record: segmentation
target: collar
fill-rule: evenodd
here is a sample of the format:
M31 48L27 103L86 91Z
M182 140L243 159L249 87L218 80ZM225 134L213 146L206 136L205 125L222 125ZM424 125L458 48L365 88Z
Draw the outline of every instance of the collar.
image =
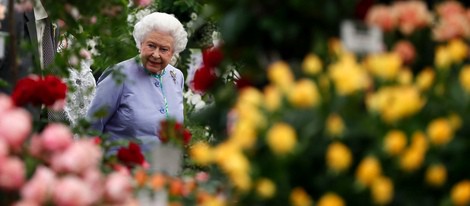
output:
M33 9L34 7L34 15L36 20L40 20L44 19L48 17L48 15L42 4L40 0L35 0L35 3Z

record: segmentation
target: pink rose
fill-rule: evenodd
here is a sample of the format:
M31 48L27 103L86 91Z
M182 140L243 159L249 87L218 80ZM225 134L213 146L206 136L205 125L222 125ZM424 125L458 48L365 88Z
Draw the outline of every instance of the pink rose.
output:
M140 7L145 7L149 5L154 1L152 0L134 0L134 4Z
M123 173L117 172L115 172L110 174L107 178L105 185L105 191L106 197L110 202L118 204L123 203L129 198L131 197L132 192L131 177L128 175Z
M82 176L83 181L92 188L93 188L93 191L92 198L94 202L100 200L103 195L104 191L104 179L102 174L98 167L94 168L93 168L86 170Z
M0 165L2 165L2 160L6 159L8 157L9 153L9 149L8 144L4 141L6 140L0 139Z
M73 139L73 135L68 127L62 124L58 123L53 123L46 126L46 127L41 134L42 142L42 147L47 151L53 152L58 151L62 151L64 150L72 143Z
M426 3L419 1L395 1L393 5L393 9L394 9L397 15L398 21L398 27L402 33L408 35L412 33L417 29L423 28L427 26L431 23L432 17L430 12L427 8Z
M397 22L396 14L395 14L393 9L384 5L374 5L369 11L366 16L366 23L370 25L378 26L380 28L385 32L389 32L394 30L396 26Z
M416 54L416 52L414 46L408 41L403 40L396 43L393 49L394 52L398 53L401 58L405 64L410 64L414 61Z
M0 94L0 116L4 116L3 115L4 112L9 110L13 108L13 103L12 99L8 96L4 94Z
M53 201L54 205L78 206L82 206L89 205L93 204L93 188L89 187L84 181L75 176L65 176L57 182L56 186L53 192Z
M457 1L443 1L443 2L437 5L436 10L437 14L444 18L451 15L460 14L465 14L465 9L461 3Z
M78 140L74 142L67 149L61 153L55 153L52 158L51 165L54 170L58 172L70 172L78 174L81 174L87 170L95 168L99 165L101 158L101 151L99 147L91 141L93 140L85 139L83 140Z
M0 138L2 138L14 149L20 149L26 139L30 133L32 129L32 122L31 124L32 119L30 114L25 109L19 108L14 108L16 109L9 110L3 113L0 117Z
M47 167L43 166L39 166L36 170L31 180L25 184L21 191L21 195L23 200L27 200L35 203L41 205L52 197L52 193L56 183L56 174L51 170Z
M42 147L42 138L37 134L33 134L30 140L29 148L29 152L33 157L40 158L44 156L45 154L43 153L44 151Z
M19 158L15 157L11 157L4 160L0 168L0 188L3 188L9 190L16 190L20 188L23 184L25 180L25 168L24 164Z

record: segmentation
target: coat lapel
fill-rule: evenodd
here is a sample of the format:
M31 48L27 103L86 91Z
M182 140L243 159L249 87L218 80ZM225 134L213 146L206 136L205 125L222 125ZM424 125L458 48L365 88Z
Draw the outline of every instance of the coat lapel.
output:
M29 11L31 12L26 12L25 15L26 23L29 36L30 43L31 43L33 48L35 48L34 55L35 61L39 62L39 56L37 35L35 18L34 15L33 11Z

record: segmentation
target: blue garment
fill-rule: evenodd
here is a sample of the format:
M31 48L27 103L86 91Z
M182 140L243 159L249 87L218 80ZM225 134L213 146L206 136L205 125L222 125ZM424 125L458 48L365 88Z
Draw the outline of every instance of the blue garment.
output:
M160 142L157 136L161 121L170 118L182 123L184 119L183 112L183 99L184 77L180 70L170 65L165 68L161 75L151 75L142 65L137 57L122 62L106 70L97 81L96 94L87 113L87 117L92 121L92 128L110 135L111 140L117 140L121 139L132 140L139 140L141 143L141 147L144 152L149 151L153 145ZM93 118L94 114L102 109L106 109L106 115L98 119Z

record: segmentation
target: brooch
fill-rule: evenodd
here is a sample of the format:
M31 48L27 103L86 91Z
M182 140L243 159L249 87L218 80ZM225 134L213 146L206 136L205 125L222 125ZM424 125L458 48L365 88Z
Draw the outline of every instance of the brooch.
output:
M170 74L171 76L175 84L176 84L176 74L173 69L172 71L171 69Z

